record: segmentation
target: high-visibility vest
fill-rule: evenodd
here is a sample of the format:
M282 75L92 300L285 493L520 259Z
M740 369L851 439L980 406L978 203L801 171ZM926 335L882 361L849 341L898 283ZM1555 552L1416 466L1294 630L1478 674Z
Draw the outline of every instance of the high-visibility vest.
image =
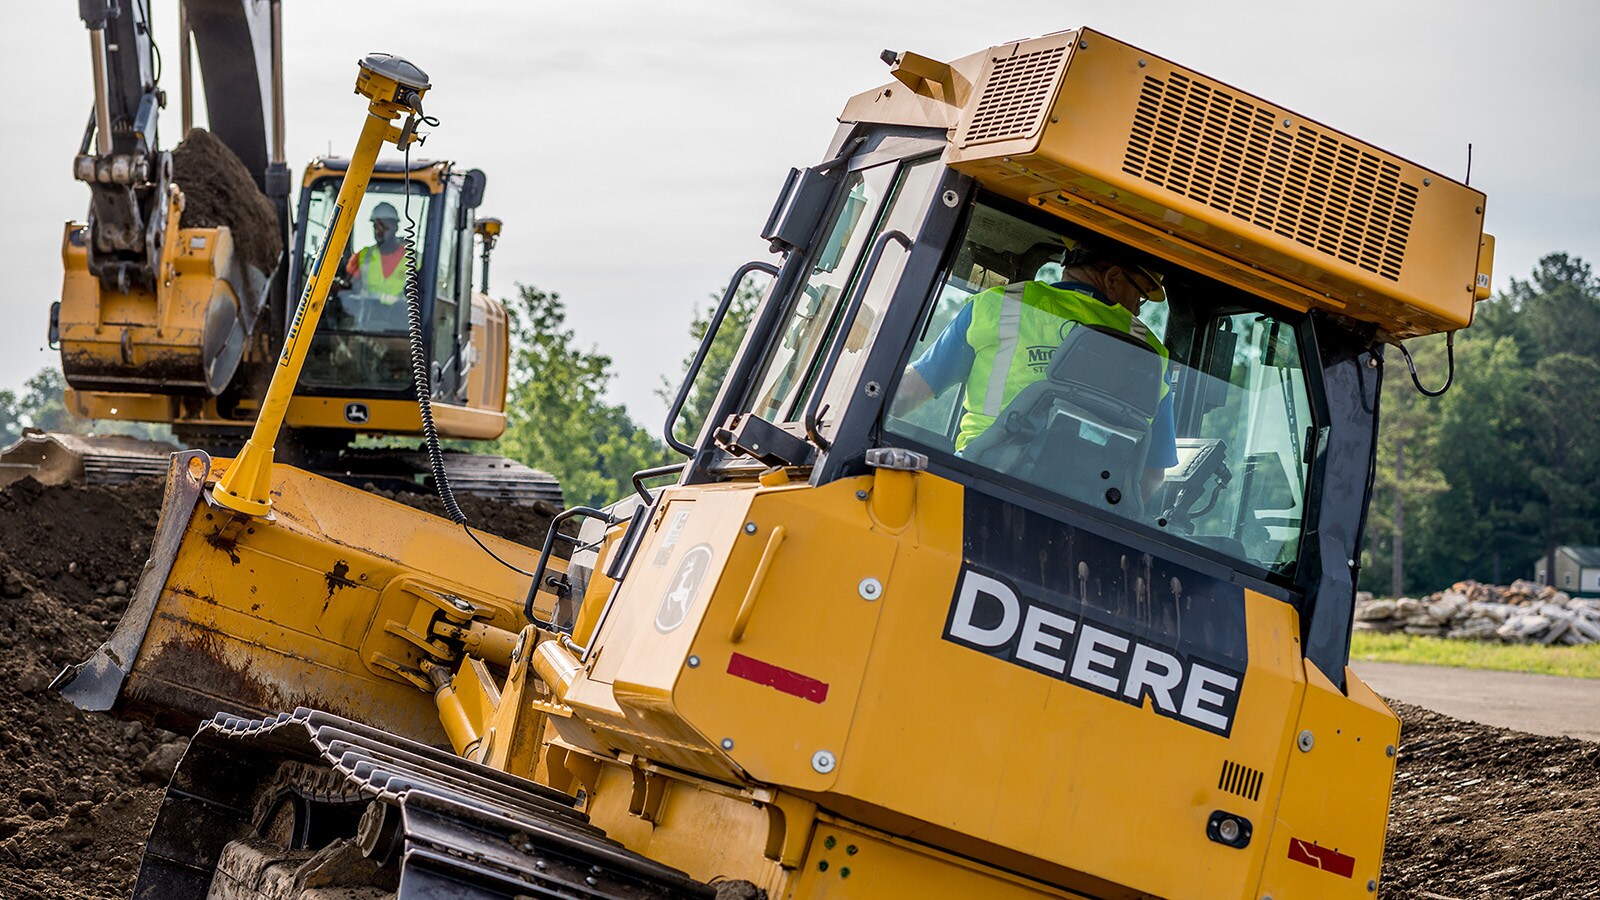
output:
M385 303L393 303L404 296L406 277L406 266L403 258L390 274L384 275L382 255L377 246L370 246L359 251L357 255L357 270L360 274L360 281L358 287L361 293L373 295Z
M1078 291L1059 288L1037 281L1026 281L984 291L972 297L972 315L965 339L975 354L964 397L965 412L956 441L958 451L995 423L1001 411L1027 386L1044 378L1055 352L1072 328L1081 323L1106 327L1142 338L1162 360L1161 399L1171 390L1167 380L1168 350L1125 306L1105 303Z

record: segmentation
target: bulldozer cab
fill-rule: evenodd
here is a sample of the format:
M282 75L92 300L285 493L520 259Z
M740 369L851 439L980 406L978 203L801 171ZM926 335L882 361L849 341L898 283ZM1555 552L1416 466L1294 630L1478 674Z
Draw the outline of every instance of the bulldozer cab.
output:
M399 873L401 898L431 873L486 897L552 892L551 846L579 861L589 887L624 871L657 882L660 896L711 896L710 881L744 880L773 896L1138 897L1371 896L1378 888L1399 721L1346 666L1387 341L1465 327L1488 278L1480 192L1086 28L995 47L950 63L891 53L894 82L850 99L822 162L792 172L760 233L783 258L741 266L773 276L693 446L675 436L676 421L739 285L728 285L670 413L665 436L689 460L635 475L636 502L562 512L595 525L567 566L553 562L554 529L528 580L491 565L446 523L275 467L270 520L227 512L233 463L217 485L200 455L174 465L153 560L112 642L62 681L80 706L202 715L223 708L191 746L262 763L245 791L200 781L227 768L201 758L180 768L144 868L205 873L273 825L253 812L282 785L272 773L322 758L369 804L356 838ZM452 226L446 169L435 169L422 280L426 321L440 322L440 241ZM555 787L612 843L597 849L528 803L528 787L489 777L511 773ZM186 809L197 801L228 814L197 852ZM343 336L378 341L388 333L351 312ZM366 719L396 735L375 735L326 714ZM347 755L358 742L383 758L377 769ZM416 795L391 797L396 760ZM316 773L308 808L330 796ZM446 740L462 761L427 751Z
M839 458L846 448L893 446L924 455L930 468L970 484L1058 508L1065 517L1085 516L1283 588L1292 587L1300 555L1319 419L1311 397L1321 387L1311 318L1159 258L1144 264L1160 276L1163 302L1145 302L1134 319L1090 286L1067 279L1064 263L1077 245L1106 239L1047 212L997 195L946 167L936 154L893 159L864 149L839 177L833 219L820 225L814 262L786 266L777 289L792 292L788 301L770 297L751 342L767 337L759 355L742 361L750 376L730 414L733 427L708 435L706 475L730 476L751 464L734 436L758 418L795 437L789 464L815 462L819 473L850 474L862 468ZM1031 319L997 351L1010 359L974 369L975 308ZM1120 327L1084 321L1046 299L1068 290ZM933 389L919 396L908 381ZM868 134L864 148L884 138Z
M303 395L406 400L412 393L411 357L408 326L408 282L414 270L414 288L421 307L425 350L436 401L464 402L472 359L471 342L473 280L471 214L482 198L484 178L480 170L455 171L448 163L412 162L409 176L402 163L380 162L356 213L350 241L337 255L338 274L325 318L318 328L299 386ZM296 296L303 293L328 232L343 179L343 160L322 158L308 168L301 196L293 285Z

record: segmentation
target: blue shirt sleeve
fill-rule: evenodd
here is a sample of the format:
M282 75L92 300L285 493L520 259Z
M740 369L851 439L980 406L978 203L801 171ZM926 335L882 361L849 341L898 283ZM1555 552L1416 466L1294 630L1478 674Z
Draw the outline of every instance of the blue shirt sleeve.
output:
M1146 464L1147 468L1170 468L1178 463L1176 447L1174 400L1175 387L1161 399L1155 418L1152 423L1151 440Z
M975 360L975 352L966 339L972 317L972 303L965 303L957 315L912 366L929 385L936 396L967 377Z

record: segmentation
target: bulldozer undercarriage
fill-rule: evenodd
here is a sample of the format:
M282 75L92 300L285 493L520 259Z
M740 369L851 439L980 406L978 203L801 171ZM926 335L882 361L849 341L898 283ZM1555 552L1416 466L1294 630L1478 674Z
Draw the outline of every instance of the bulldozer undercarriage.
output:
M574 797L431 747L322 712L303 709L259 721L221 714L200 728L173 779L151 835L134 898L216 898L224 900L326 900L561 897L628 900L762 896L745 882L703 883L622 847L589 822Z

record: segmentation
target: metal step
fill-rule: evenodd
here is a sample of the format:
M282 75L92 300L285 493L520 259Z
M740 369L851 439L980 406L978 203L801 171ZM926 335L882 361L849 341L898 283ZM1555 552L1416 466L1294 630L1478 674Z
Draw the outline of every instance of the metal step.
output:
M234 840L254 838L293 811L295 841L313 849L329 841L351 837L375 863L400 866L397 899L561 897L605 900L710 900L716 889L622 847L589 822L568 794L327 713L301 709L258 721L222 714L201 726L172 780L151 834L133 898L204 898L224 848Z

